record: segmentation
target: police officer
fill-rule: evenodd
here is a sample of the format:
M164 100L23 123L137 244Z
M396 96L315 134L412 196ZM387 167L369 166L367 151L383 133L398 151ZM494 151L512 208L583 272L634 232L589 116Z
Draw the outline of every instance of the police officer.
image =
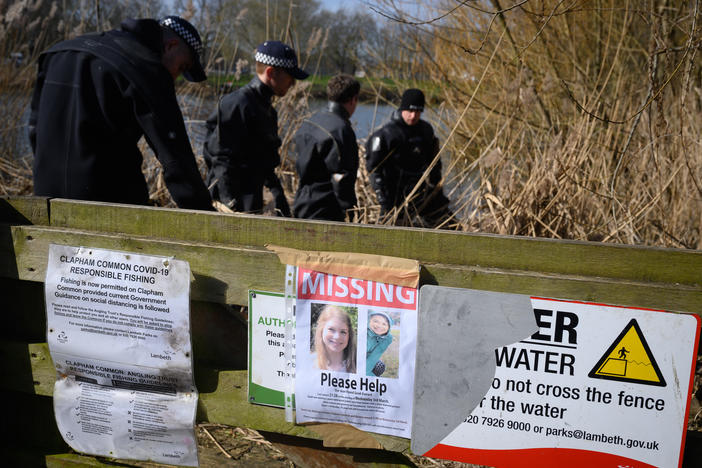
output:
M366 167L369 173L371 184L381 206L381 215L386 214L395 207L400 207L429 166L438 152L438 140L435 136L431 125L420 118L424 109L425 99L423 92L418 89L408 89L403 93L400 108L393 113L389 122L371 135L367 141L366 154ZM448 200L440 189L434 190L441 179L441 164L438 160L414 199L408 205L412 215L417 214L423 217L428 224L434 224L450 214L448 207Z
M213 198L232 210L259 214L263 206L263 186L269 187L274 197L276 211L279 215L290 216L290 210L280 181L275 173L275 169L280 163L279 151L281 140L278 135L277 113L270 100L274 96L283 97L294 84L296 79L305 79L309 75L299 68L296 53L292 48L278 41L266 41L258 46L255 54L256 74L247 85L221 99L216 110L207 120L207 135L203 152L208 168L207 183Z
M299 185L293 207L294 217L337 221L345 221L347 211L356 205L355 184L359 162L356 136L349 120L357 106L361 84L351 76L342 74L332 77L327 84L328 107L316 113L309 119L304 121L294 137L296 152L296 168L299 178Z
M177 16L168 16L159 21L153 19L125 20L119 30L87 35L55 45L40 56L37 80L31 105L29 128L30 143L34 152L34 191L35 195L136 204L148 204L149 200L148 188L141 169L143 157L137 146L138 140L144 135L162 165L164 180L174 201L182 208L212 209L212 201L199 173L175 94L174 81L181 73L190 81L202 81L207 79L199 58L202 46L199 34L191 24Z

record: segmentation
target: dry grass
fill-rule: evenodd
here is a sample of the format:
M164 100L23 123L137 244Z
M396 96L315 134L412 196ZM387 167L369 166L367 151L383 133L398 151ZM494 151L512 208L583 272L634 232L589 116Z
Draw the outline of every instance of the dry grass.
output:
M442 134L445 188L459 217L446 221L441 227L461 230L699 249L702 220L702 71L697 59L700 37L698 2L691 2L676 9L650 1L644 5L600 0L591 2L540 1L499 14L479 13L468 4L456 9L441 22L408 26L390 41L397 44L396 62L380 61L388 68L377 73L397 78L400 88L409 85L402 72L427 79L418 84L435 96L430 116ZM26 146L26 112L34 77L35 50L20 67L1 67L0 76L4 113L0 116L0 192L7 195L31 193L31 157ZM297 184L290 144L292 136L309 112L309 87L302 81L285 98L276 100L283 142L280 174L291 203ZM423 226L410 200L399 210L380 220L379 207L362 166L357 183L358 206L350 220L356 222ZM216 89L186 83L179 88L188 127L194 141L204 132L203 122L220 93ZM144 169L155 204L175 207L164 185L158 163L143 144L146 154ZM238 45L227 44L224 32L216 29L212 46L223 53L216 67L230 65ZM28 50L25 35L7 34L0 45L4 58L13 50ZM302 50L301 62L307 61L304 50L315 50L327 37L321 30ZM484 12L500 11L501 3L494 0L479 3ZM27 29L41 27L20 15L13 19ZM194 146L204 176L200 144ZM67 32L81 25L59 25ZM448 10L439 8L434 16Z
M698 1L673 6L665 2L571 1L532 1L522 7L506 10L507 3L494 0L460 6L440 22L406 26L398 60L414 56L415 71L438 85L446 146L455 166L450 175L462 183L446 180L455 201L464 208L460 229L470 231L699 249L702 218L702 73L699 60L700 34ZM444 15L455 2L439 2L443 5L422 20ZM418 22L395 10L398 20ZM391 12L392 2L383 2ZM387 72L400 67L393 63Z
M514 9L501 15L479 14L467 7L458 8L438 26L421 25L389 40L399 40L397 61L378 73L398 78L398 89L409 84L396 70L408 71L429 79L417 85L434 86L433 120L442 133L445 188L459 217L445 221L441 227L458 230L698 249L702 219L702 95L699 64L695 60L700 41L697 10L664 8L652 3L642 6L601 0L597 2L532 2L529 9ZM306 84L301 82L290 94L276 103L280 115L283 163L278 170L291 202L297 185L290 145L291 137L309 111ZM359 205L349 220L354 222L424 226L410 200L396 212L380 219L379 208L365 172L361 166L357 187ZM154 195L163 205L172 206L162 185ZM499 11L499 1L482 2L486 11Z

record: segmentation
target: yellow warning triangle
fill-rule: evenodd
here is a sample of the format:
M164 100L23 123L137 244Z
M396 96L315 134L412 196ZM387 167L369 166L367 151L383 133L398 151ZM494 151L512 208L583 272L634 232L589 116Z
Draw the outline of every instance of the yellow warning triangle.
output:
M666 386L666 382L662 375L654 357L636 320L632 319L613 342L587 376L596 378L658 386Z

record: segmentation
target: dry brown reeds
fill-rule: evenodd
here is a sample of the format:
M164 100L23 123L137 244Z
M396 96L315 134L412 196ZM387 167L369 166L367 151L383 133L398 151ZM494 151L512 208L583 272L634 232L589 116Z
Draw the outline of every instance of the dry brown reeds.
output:
M28 110L35 73L34 68L36 58L40 50L50 39L49 29L56 29L58 16L56 6L39 0L31 2L27 1L2 2L0 10L0 109L0 191L2 195L24 195L32 193L31 156L26 124L28 117Z
M702 220L702 105L699 52L701 38L699 1L673 2L652 0L647 2L587 1L517 1L493 0L480 2L438 2L439 7L423 18L411 18L404 12L391 9L394 2L385 2L385 13L403 26L397 63L387 69L401 69L414 56L412 70L433 88L439 101L446 152L454 168L445 175L462 182L445 181L462 212L461 230L700 249Z
M406 11L392 10L399 3L380 0L382 13L394 18L385 41L393 44L392 54L376 58L381 67L374 75L396 77L399 89L410 86L422 87L432 99L427 115L441 135L445 190L458 217L445 222L441 227L471 231L692 248L700 248L702 220L702 68L699 61L700 33L700 2L577 0L449 2L432 2L436 8L422 18L409 18ZM26 112L34 77L34 61L41 47L29 47L20 27L0 41L3 60L18 47L28 52L20 66L1 66L0 93L4 110L0 127L0 182L3 194L31 193L30 156L26 142ZM291 137L309 112L309 88L302 81L284 98L276 101L283 143L280 173L291 202L297 185L291 154ZM187 125L204 176L205 167L200 155L204 121L222 92L219 88L184 84L178 89ZM359 207L351 219L357 222L393 224L411 218L412 199L397 213L380 220L375 198L362 167L357 188ZM208 45L211 69L232 70L239 44L225 44L227 33L213 20ZM160 165L148 154L143 167L152 188L151 196L159 205L174 206L160 177ZM320 29L299 51L308 70L316 66L307 50L323 48L328 33ZM56 32L76 29L55 16L47 29ZM14 2L26 8L50 8L37 2ZM11 31L5 17L1 20L3 31ZM12 14L13 21L19 21L24 16ZM245 11L236 21L246 20Z

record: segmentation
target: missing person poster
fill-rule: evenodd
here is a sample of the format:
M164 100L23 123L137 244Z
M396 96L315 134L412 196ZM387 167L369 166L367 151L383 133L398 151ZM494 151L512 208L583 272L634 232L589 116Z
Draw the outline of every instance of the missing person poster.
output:
M327 422L346 423L367 431L410 438L417 326L417 289L298 268L297 277L295 393L297 422Z
M81 247L50 245L45 288L47 319L47 339L57 375L54 391L54 408L58 427L65 441L75 450L94 455L194 466L198 463L194 425L198 394L193 382L189 308L190 270L187 262L169 258Z

